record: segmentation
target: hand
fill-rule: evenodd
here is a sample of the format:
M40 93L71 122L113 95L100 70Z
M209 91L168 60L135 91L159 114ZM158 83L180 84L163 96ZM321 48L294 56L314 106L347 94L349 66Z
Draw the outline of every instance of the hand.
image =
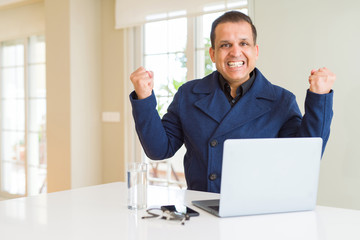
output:
M336 75L326 68L324 67L317 70L313 69L312 71L311 69L311 74L309 77L310 88L308 89L312 92L319 94L326 94L330 92L334 83L336 79Z
M154 74L152 71L147 71L144 67L140 67L130 75L130 79L134 85L135 91L138 97L138 99L143 99L149 97L152 93L154 82L153 80Z

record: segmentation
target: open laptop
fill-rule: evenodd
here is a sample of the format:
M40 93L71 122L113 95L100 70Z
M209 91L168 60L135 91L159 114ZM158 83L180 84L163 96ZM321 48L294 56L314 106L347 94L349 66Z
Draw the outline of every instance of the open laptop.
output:
M318 181L320 166L322 143L322 138L268 138L266 139L230 139L225 141L224 145L221 181L221 190L220 199L192 201L194 205L215 215L221 217L241 216L250 215L288 212L299 211L313 210L316 204Z

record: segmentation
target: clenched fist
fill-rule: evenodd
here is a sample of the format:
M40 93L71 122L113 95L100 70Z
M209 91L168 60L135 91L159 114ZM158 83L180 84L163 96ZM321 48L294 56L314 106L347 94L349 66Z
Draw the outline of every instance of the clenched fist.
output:
M153 79L154 75L152 71L147 71L144 67L140 67L130 75L130 79L132 82L134 86L135 91L137 95L138 99L143 99L149 97L152 93L154 83Z
M313 69L310 76L309 77L310 88L309 89L310 91L319 94L326 94L330 92L334 83L336 79L336 75L326 68L324 67L317 70Z

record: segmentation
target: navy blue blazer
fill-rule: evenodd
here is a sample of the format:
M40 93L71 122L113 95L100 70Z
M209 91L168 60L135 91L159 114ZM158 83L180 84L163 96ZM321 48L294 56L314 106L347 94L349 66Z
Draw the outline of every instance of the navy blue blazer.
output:
M333 115L332 107L333 97L333 90L328 94L316 94L308 91L305 102L305 113L303 117L297 104L294 94L278 86L272 84L263 76L259 70L255 68L256 76L253 85L250 89L232 108L220 87L218 79L220 73L216 71L202 79L189 81L180 87L162 120L156 111L156 101L154 93L146 99L138 100L134 98L134 92L129 95L132 106L136 129L141 143L147 156L153 160L170 158L185 143L186 153L184 157L184 168L188 189L220 193L223 146L225 139L254 138L299 137L321 137L323 141L323 151L329 136L331 120Z

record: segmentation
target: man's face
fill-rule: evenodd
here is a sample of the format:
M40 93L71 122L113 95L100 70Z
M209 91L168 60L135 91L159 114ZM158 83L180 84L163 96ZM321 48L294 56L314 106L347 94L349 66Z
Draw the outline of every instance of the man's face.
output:
M250 73L254 70L256 61L258 57L258 45L255 45L250 24L244 21L240 22L227 22L219 24L215 29L215 39L214 47L209 50L212 61L216 64L216 68L229 83L233 87L237 87L249 79Z

